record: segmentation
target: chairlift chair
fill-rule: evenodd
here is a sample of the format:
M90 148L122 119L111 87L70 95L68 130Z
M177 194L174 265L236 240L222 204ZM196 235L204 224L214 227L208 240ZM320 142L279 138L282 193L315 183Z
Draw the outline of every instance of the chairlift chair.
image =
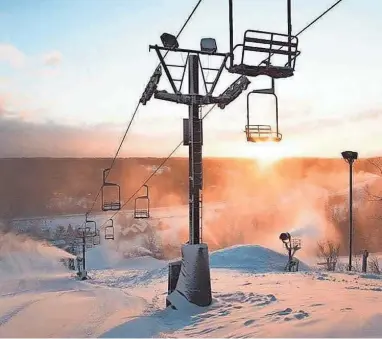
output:
M79 238L85 237L90 235L92 232L90 227L88 226L84 226L86 227L78 227L77 230L77 234Z
M105 240L114 240L114 230L113 219L109 219L105 227Z
M88 235L90 236L91 235L93 236L97 234L97 226L96 221L88 219L88 213L86 213L85 218L85 228L86 228L90 230Z
M251 91L247 95L247 123L245 127L246 138L248 142L280 142L282 139L282 135L279 131L278 120L278 98L275 92L274 80L272 77L272 84L271 88L267 89L260 89ZM271 125L254 125L250 123L250 103L249 98L251 94L262 94L271 95L275 98L276 120L276 131L273 131Z
M96 246L100 245L100 231L98 230L97 229L93 237L93 245Z
M147 185L142 185L145 189L145 194L136 198L135 200L134 209L134 218L137 219L146 219L150 217L150 206L149 193L149 189ZM146 206L144 208L138 207L140 205L139 202L144 202L142 203Z
M292 35L291 12L291 0L287 0L288 14L287 13L288 30L288 34L284 34L258 30L246 30L244 34L243 43L234 46L233 41L233 0L229 0L229 15L230 37L230 65L227 70L232 73L255 77L261 75L266 75L274 79L292 77L294 74L296 58L300 53L298 50L298 37ZM263 55L264 59L258 64L250 64L246 62L248 55L259 56ZM241 58L240 63L234 64L234 52L237 48L241 48ZM284 59L282 62L278 59Z
M120 187L118 184L109 182L106 181L107 176L110 171L110 168L103 170L103 183L101 191L102 211L117 211L121 209L121 196ZM108 188L112 188L117 194L117 199L113 201L114 200L106 200L105 197L105 189Z

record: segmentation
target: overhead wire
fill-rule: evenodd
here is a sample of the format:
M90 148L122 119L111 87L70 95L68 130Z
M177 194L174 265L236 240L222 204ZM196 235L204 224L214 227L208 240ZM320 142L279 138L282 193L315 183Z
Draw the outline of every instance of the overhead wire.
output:
M129 122L122 138L120 142L117 150L109 168L110 170L105 176L105 180L107 179L110 173L110 172L113 167L121 149L129 131L132 124L135 118L141 103L139 100ZM189 22L202 1L203 0L198 0L192 11L189 15L176 36L178 39L183 32ZM91 214L92 211L101 193L103 188L103 184L102 184L98 191L90 209L87 211L87 215ZM164 56L164 58L166 57L169 51L167 51ZM159 63L157 67L156 68L161 64Z
M296 34L295 37L297 37L307 30L308 29L318 21L330 11L335 8L338 4L342 2L344 0L338 0L331 6L322 13L317 17L313 20ZM265 59L258 64L261 65L261 64L275 54L271 52L270 56ZM280 50L284 47L282 46L277 50Z
M131 195L127 201L125 201L120 210L116 211L108 220L113 219L135 196L155 175L166 163L171 157L180 147L184 143L181 141L174 149L161 163L147 178L139 188L135 191L133 195ZM339 4L342 0L338 0L338 1L313 20L306 26L296 34L296 36L300 35L308 29ZM206 118L218 104L215 104L203 115L202 120ZM105 225L107 221L105 221L100 228L101 228Z

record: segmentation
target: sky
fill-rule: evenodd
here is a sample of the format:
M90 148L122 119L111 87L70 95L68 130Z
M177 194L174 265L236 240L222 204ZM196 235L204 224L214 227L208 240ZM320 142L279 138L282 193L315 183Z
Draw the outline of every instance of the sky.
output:
M195 0L0 0L0 140L1 144L0 157L39 156L114 156L116 150L137 103L158 61L155 51L149 51L149 44L160 44L160 36L164 31L176 35L195 4ZM295 77L276 81L276 88L279 99L279 128L284 137L281 143L269 145L246 143L244 131L246 120L246 93L242 95L224 110L215 108L204 122L204 155L209 156L234 156L257 157L305 156L338 157L345 148L358 151L361 157L381 155L382 151L382 81L382 68L379 63L382 58L382 46L377 43L382 37L382 22L378 16L382 9L382 2L378 0L344 0L335 9L300 36L299 42L301 53L296 63ZM167 156L182 139L182 120L189 113L186 106L153 99L145 106L141 106L121 151L120 156ZM220 52L228 52L228 0L203 0L192 19L179 39L180 47L198 49L201 37L215 37ZM269 30L286 34L286 0L234 0L235 43L241 43L245 29ZM334 2L327 0L293 0L293 32L297 32ZM274 107L270 98L254 96L250 99L251 124L274 124ZM220 80L215 93L220 94L237 77L225 71ZM269 78L250 78L251 84L248 90L266 86ZM215 65L221 59L210 57L201 61L206 65ZM168 85L163 75L158 89L166 89ZM177 156L187 155L187 148L182 146Z

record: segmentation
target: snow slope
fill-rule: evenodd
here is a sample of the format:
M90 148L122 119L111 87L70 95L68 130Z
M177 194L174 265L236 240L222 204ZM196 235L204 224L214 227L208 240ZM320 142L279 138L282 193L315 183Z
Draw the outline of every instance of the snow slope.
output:
M327 274L310 271L294 273L277 272L286 263L286 256L259 246L248 245L229 248L211 254L211 272L213 296L213 304L205 309L185 303L179 310L164 309L167 285L167 263L147 257L123 260L113 267L113 259L106 264L101 262L102 252L100 248L89 252L89 261L93 260L95 270L89 271L92 279L84 282L74 280L69 272L52 271L43 275L39 270L25 278L10 276L0 282L0 337L382 337L382 280L379 276L335 273Z
M288 261L288 256L258 245L239 245L212 252L210 255L210 265L214 268L229 268L245 270L254 273L279 272L283 271ZM309 270L308 266L301 262L299 268L301 270Z

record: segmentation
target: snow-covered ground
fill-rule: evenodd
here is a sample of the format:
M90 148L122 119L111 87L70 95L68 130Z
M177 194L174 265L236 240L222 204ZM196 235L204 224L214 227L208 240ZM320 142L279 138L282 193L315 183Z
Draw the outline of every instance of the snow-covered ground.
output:
M285 255L260 246L238 246L214 252L210 254L213 301L211 306L203 308L185 304L179 310L165 309L165 301L167 285L167 262L145 257L123 260L105 245L88 251L88 264L93 268L89 273L91 280L81 282L74 279L73 275L57 263L57 258L65 254L52 250L40 250L40 245L31 243L26 247L7 249L7 256L2 254L0 264L0 337L258 337L382 337L382 280L380 276L338 273L327 274L313 271L302 262L300 273L286 273L282 272L287 260ZM9 266L18 268L9 273ZM41 270L42 265L50 270Z

